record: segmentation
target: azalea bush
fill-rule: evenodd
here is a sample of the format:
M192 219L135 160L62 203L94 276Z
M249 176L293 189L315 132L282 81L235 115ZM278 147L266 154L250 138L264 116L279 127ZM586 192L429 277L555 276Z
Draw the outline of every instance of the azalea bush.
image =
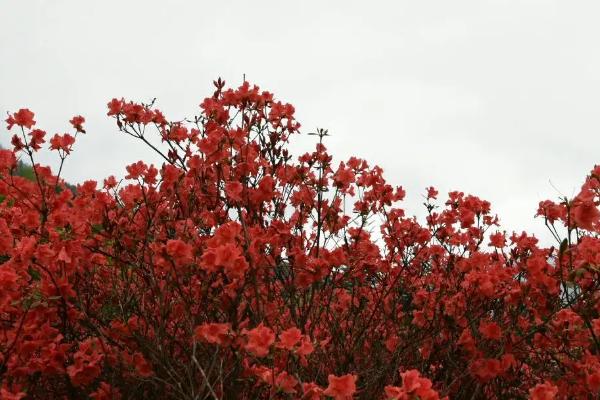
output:
M425 221L406 215L402 208L404 189L387 184L382 169L356 157L336 162L325 147L326 130L314 132L315 150L297 157L289 153L288 144L299 131L293 107L247 83L230 90L219 78L213 95L201 102L198 116L173 122L152 105L117 99L108 102L108 112L120 133L157 152L163 162L159 167L140 161L126 167L124 179L109 177L101 183L86 181L71 190L60 176L79 140L85 140L84 117L71 119L71 132L50 137L37 126L34 113L24 108L8 115L6 122L12 136L12 149L0 151L0 398L137 399L528 399L597 398L600 394L600 235L600 166L593 169L576 198L541 201L537 214L555 236L556 245L545 249L531 234L503 232L487 201L456 191L439 201L435 188L427 188ZM56 171L36 163L36 154L49 146L61 164ZM23 159L33 165L34 179L28 180L14 174Z

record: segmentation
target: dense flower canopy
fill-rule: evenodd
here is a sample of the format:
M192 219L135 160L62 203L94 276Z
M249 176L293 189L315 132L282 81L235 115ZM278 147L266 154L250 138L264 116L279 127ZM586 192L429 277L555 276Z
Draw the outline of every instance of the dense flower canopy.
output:
M101 185L89 180L71 191L60 176L68 156L85 133L83 116L72 118L72 133L57 134L48 140L29 109L21 109L7 117L13 148L0 151L0 398L5 399L35 398L318 399L545 399L596 398L600 393L600 210L600 167L594 167L576 198L540 202L538 214L558 240L555 247L543 248L530 234L503 232L487 201L454 191L441 203L434 187L426 190L427 219L423 222L405 214L400 206L405 190L386 184L381 168L357 158L335 163L323 141L328 132L317 130L315 150L295 158L288 152L288 142L299 130L293 107L247 83L229 90L219 78L214 94L202 101L198 117L171 122L155 106L113 98L107 106L119 130L155 150L164 161L159 167L141 161L127 166L124 180L109 176ZM61 159L58 173L36 163L35 156L46 145ZM30 181L14 174L20 159L32 163L35 177ZM156 146L150 135L159 135L163 147Z

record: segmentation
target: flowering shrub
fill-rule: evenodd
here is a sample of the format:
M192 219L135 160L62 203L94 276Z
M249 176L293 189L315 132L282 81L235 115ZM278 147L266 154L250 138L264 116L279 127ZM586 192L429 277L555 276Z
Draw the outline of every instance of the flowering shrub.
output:
M71 120L72 132L54 135L47 143L61 161L57 174L34 160L48 139L27 108L10 114L6 122L13 135L11 150L0 150L0 383L1 399L41 398L312 399L538 399L594 398L600 395L600 210L600 166L593 169L576 198L541 202L538 213L556 237L558 246L544 249L527 233L505 235L486 201L454 191L440 204L435 188L427 189L427 217L424 224L405 214L399 204L405 192L386 183L381 169L355 157L336 164L322 142L327 131L316 131L316 149L295 159L287 151L288 140L299 131L293 107L246 83L233 91L217 80L215 93L200 104L201 114L186 121L170 121L152 105L114 99L108 103L108 113L121 131L155 150L165 162L159 167L140 161L128 166L124 181L109 176L101 185L89 180L70 191L61 177L65 161L84 133L85 118L77 116ZM28 180L14 174L19 158L32 163L36 179ZM155 146L149 135L160 135L164 147Z

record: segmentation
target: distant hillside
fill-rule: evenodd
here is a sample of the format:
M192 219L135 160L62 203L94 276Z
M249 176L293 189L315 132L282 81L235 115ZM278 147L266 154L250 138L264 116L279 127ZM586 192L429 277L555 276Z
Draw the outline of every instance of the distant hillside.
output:
M16 168L15 175L28 179L28 180L35 181L35 174L32 166L22 161L19 161ZM69 183L65 182L67 187L74 193L76 192L76 186Z
M14 175L20 176L33 181L35 180L35 175L32 166L27 164L22 161L19 161L16 170L16 174Z

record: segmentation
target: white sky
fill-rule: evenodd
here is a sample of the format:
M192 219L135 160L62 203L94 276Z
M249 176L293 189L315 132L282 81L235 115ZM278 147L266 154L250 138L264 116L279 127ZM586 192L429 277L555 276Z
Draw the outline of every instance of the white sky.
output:
M419 213L425 186L434 185L443 193L457 189L489 199L507 231L526 229L549 241L542 221L533 217L539 200L563 195L573 195L592 166L600 160L600 49L599 1L357 1L166 1L0 0L0 112L28 107L35 111L39 127L51 134L65 131L73 114L85 115L88 135L80 139L63 175L71 182L123 175L125 165L140 159L160 161L131 138L119 135L112 121L106 115L106 102L116 96L145 102L157 96L159 107L173 120L198 113L200 100L212 93L212 80L220 76L237 87L243 77L295 105L305 133L317 127L328 128L333 135L326 144L338 161L355 154L383 167L390 182L408 189L406 210ZM296 154L312 145L313 136L295 138ZM0 143L7 146L10 135L0 127ZM42 162L54 160L47 151Z

